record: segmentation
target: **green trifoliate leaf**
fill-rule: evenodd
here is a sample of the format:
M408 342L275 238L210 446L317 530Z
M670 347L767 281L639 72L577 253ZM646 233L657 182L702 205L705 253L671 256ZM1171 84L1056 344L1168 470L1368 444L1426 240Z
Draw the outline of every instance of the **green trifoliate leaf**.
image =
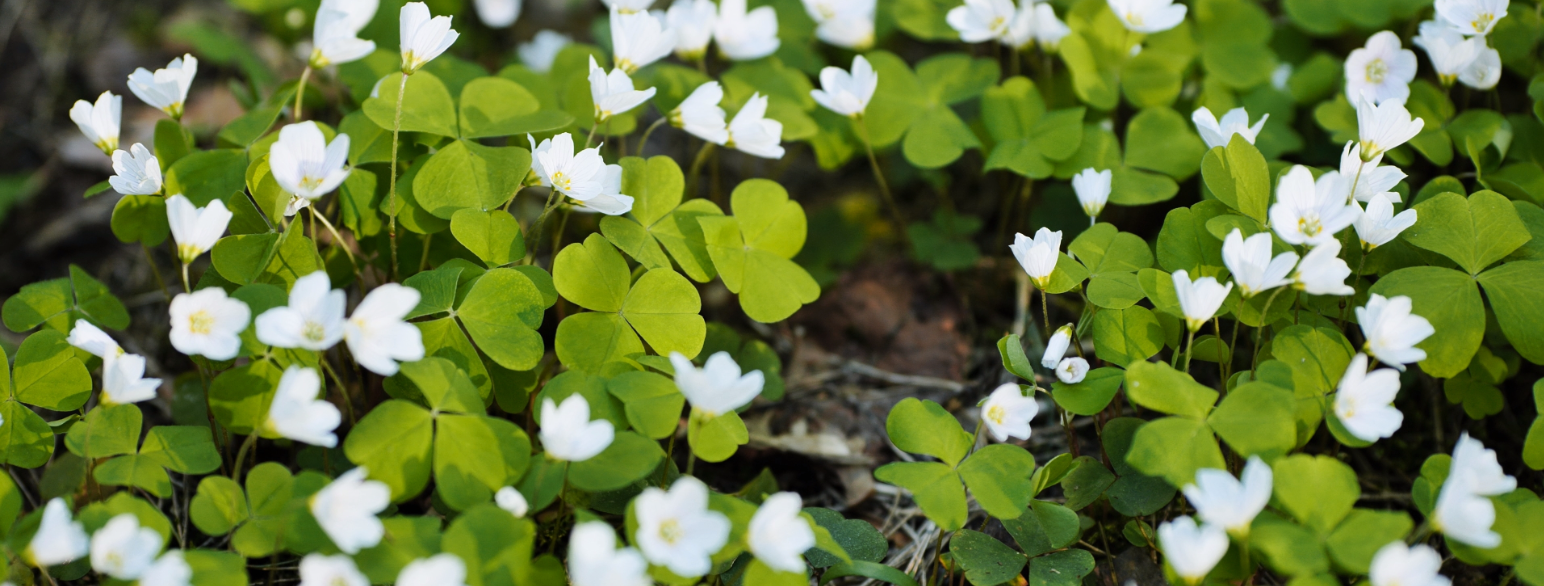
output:
M1439 253L1451 259L1471 275L1475 275L1529 241L1531 236L1522 222L1514 206L1505 197L1490 191L1480 191L1466 198L1457 194L1445 193L1413 206L1418 213L1417 223L1401 236L1412 245Z
M1141 361L1130 364L1125 374L1125 385L1130 399L1138 405L1164 413L1202 419L1210 413L1218 395L1217 391L1196 382L1190 375L1176 370L1166 364Z
M1143 424L1133 436L1130 451L1126 456L1127 462L1138 471L1147 475L1160 476L1172 486L1180 487L1194 482L1196 471L1202 468L1213 468L1224 469L1225 465L1219 446L1209 427L1204 421L1182 417L1165 417Z
M1027 561L1025 555L1014 551L1005 544L995 538L966 528L950 539L950 551L954 559L965 571L966 576L972 584L1003 584L1018 576Z
M402 106L401 132L421 132L452 137L459 136L455 104L450 92L442 81L432 73L421 70L408 78L406 85L406 98ZM402 83L401 73L394 73L379 81L379 96L366 99L363 104L363 110L372 122L389 132L393 130L397 107L398 91Z
M734 217L702 217L698 219L706 238L709 253L727 288L740 296L741 306L751 318L766 323L780 321L819 296L819 287L804 269L790 260L803 247L807 228L803 208L789 199L786 191L780 185L767 180L753 179L740 184L730 197Z
M1407 268L1392 272L1375 282L1370 291L1387 297L1402 295L1412 298L1412 313L1426 318L1437 332L1416 345L1427 352L1427 358L1420 362L1421 369L1433 377L1446 378L1457 374L1467 368L1481 343L1485 329L1485 315L1483 303L1475 279L1459 271L1437 267L1422 266Z
M530 168L532 154L522 147L488 147L471 140L458 140L442 148L428 159L413 179L413 195L417 204L434 216L448 221L458 210L468 208L484 211L503 205L518 192Z
M1361 493L1354 470L1330 456L1314 456L1299 454L1277 460L1273 465L1275 482L1274 499L1289 513L1300 522L1326 536L1351 510Z
M519 83L500 77L480 77L469 82L461 90L459 98L459 127L462 136L467 139L500 136L522 137L526 135L558 130L571 124L574 120L568 113L553 109L543 109L539 99Z

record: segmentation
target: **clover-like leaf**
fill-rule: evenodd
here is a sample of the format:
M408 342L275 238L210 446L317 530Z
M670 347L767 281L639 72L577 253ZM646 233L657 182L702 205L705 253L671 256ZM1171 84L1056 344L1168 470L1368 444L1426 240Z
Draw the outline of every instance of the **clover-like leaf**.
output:
M1475 275L1529 241L1531 237L1511 202L1501 195L1487 190L1477 192L1467 197L1451 193L1444 193L1416 204L1414 208L1418 213L1417 223L1402 235L1405 240L1414 246L1442 254L1451 259L1471 275Z
M802 207L789 199L786 190L770 180L753 179L741 183L730 196L734 217L702 217L698 219L705 233L709 253L727 288L740 296L740 305L752 319L766 323L780 321L819 297L819 286L805 270L790 260L802 248L806 234L806 222Z
M406 97L402 107L401 130L405 132L421 132L451 137L458 136L456 109L450 92L436 75L427 71L419 71L406 80ZM398 93L403 81L400 73L394 73L379 81L379 97L372 97L364 101L362 109L373 123L390 132L393 128L397 109Z

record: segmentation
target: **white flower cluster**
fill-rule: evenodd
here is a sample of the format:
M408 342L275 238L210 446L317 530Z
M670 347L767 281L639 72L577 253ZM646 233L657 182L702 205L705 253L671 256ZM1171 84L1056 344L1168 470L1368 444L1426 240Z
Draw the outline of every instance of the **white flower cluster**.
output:
M953 8L946 15L946 22L958 32L962 41L970 43L996 41L1003 45L1020 51L1027 50L1031 44L1038 44L1041 49L1048 52L1056 51L1062 39L1071 33L1071 29L1057 17L1050 3L1037 0L1020 0L1016 8L1012 0L966 0L964 5ZM1117 0L1110 0L1113 7Z

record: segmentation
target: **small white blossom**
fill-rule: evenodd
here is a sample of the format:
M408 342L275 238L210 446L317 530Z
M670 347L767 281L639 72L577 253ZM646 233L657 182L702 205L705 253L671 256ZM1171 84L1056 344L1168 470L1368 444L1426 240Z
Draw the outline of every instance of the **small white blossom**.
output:
M128 78L128 87L142 101L151 106L162 110L174 119L181 120L187 95L198 69L198 60L189 54L171 61L166 68L157 70L153 73L143 68L136 69Z
M497 506L513 515L517 518L524 518L529 512L529 503L522 493L514 487L510 486L506 486L498 490L495 494L495 502Z
M1401 201L1400 195L1389 191L1406 177L1406 173L1394 166L1380 166L1381 154L1365 161L1361 157L1360 146L1357 141L1348 141L1343 149L1339 171L1328 171L1325 175L1333 174L1342 181L1342 188L1348 191L1347 198L1362 202L1368 202L1378 194L1387 194L1393 202Z
M610 10L625 13L643 12L648 10L654 2L654 0L601 0Z
M1495 48L1481 48L1476 58L1459 74L1459 81L1470 88L1481 90L1489 90L1495 87L1499 81L1502 71L1502 64L1499 53Z
M1247 537L1253 520L1269 502L1273 486L1273 474L1271 468L1257 456L1250 456L1239 479L1235 479L1228 471L1211 468L1204 468L1197 471L1194 483L1185 485L1182 490L1187 499L1196 510L1197 514L1206 524L1220 526L1229 533L1240 538Z
M377 515L386 509L390 502L390 489L385 483L366 479L367 472L364 467L356 467L344 473L320 490L310 498L309 508L318 523L330 539L342 552L352 555L378 544L384 535L384 527Z
M1077 384L1082 382L1088 373L1090 366L1086 359L1079 357L1070 357L1062 360L1055 369L1056 377L1062 382L1068 384Z
M1294 287L1309 294L1318 295L1350 296L1355 294L1355 289L1343 282L1351 275L1352 270L1344 260L1339 258L1341 246L1338 240L1330 240L1312 248L1303 257L1293 275Z
M1062 39L1071 34L1071 28L1058 17L1050 3L1033 0L1021 0L1020 12L1026 12L1033 9L1033 36L1035 40L1043 50L1053 52L1057 50Z
M615 216L624 214L632 210L635 199L630 196L621 194L623 168L619 165L609 164L602 169L600 182L601 186L600 192L590 199L577 201L580 211L592 211Z
M526 67L535 72L545 74L549 72L558 54L563 48L572 43L572 38L567 35L551 30L542 30L537 32L531 41L519 45L517 50L520 60Z
M117 342L103 331L84 319L80 319L75 322L67 339L68 343L100 358L105 361L122 355L126 352Z
M1016 232L1015 241L1009 248L1021 266L1031 278L1037 287L1046 287L1060 257L1061 231L1053 232L1043 227L1038 229L1033 239Z
M633 82L626 72L620 67L613 69L609 75L598 64L591 55L589 65L589 80L592 100L594 107L594 121L598 124L606 122L613 116L628 112L655 96L656 88L649 88L645 90L635 90ZM646 18L653 19L646 15L642 15Z
M1215 315L1227 297L1233 286L1231 282L1224 286L1212 277L1201 277L1192 281L1186 270L1179 270L1171 275L1178 300L1190 331L1196 331Z
M677 41L675 32L664 27L660 20L646 12L623 13L614 11L610 19L610 27L616 68L627 74L635 73L639 69L649 65L668 55L675 49ZM627 90L631 90L630 80Z
M854 58L850 72L836 67L824 67L820 73L821 88L811 90L811 97L822 106L838 114L855 118L862 116L871 100L877 88L878 76L870 63L861 54Z
M1433 527L1449 538L1482 549L1494 548L1501 544L1502 537L1492 529L1495 519L1494 503L1487 498L1508 493L1516 489L1516 479L1505 473L1497 461L1495 452L1484 447L1482 443L1463 433L1455 447L1447 479L1441 488L1430 519Z
M162 176L158 160L143 144L135 143L128 152L118 150L112 153L112 164L115 174L108 181L115 191L124 195L151 195L159 193L162 187Z
M191 566L185 561L182 550L174 549L164 553L148 568L140 575L138 586L191 586L192 574Z
M245 330L250 320L250 310L244 302L227 296L224 290L218 287L209 287L189 293L178 294L170 303L169 310L171 323L170 342L177 351L190 356L201 355L208 359L217 361L235 358L241 346L240 333Z
M42 567L58 565L68 563L86 556L90 546L90 540L81 523L74 520L69 507L63 499L55 497L46 504L37 530L23 553L35 566Z
M669 358L675 371L674 379L677 386L695 411L710 417L732 412L748 404L760 394L765 384L764 372L757 370L742 374L741 368L727 352L721 351L709 356L701 369L696 368L688 358L678 352L672 352Z
M103 392L100 399L103 404L128 404L145 401L155 398L162 381L157 378L144 378L146 358L135 354L125 354L116 357L103 359Z
M1398 36L1390 31L1382 31L1370 36L1364 47L1353 50L1344 63L1347 96L1354 102L1365 101L1380 103L1391 100L1402 101L1409 96L1409 85L1417 71L1417 60L1414 52L1402 47Z
M728 141L728 129L725 112L719 105L723 98L724 91L717 81L709 81L698 87L670 113L670 121L672 125L683 129L693 135L706 141L721 145Z
M1188 516L1183 516L1161 524L1157 530L1159 544L1170 567L1189 585L1199 584L1224 556L1229 548L1228 534L1223 527L1208 523L1198 525L1194 519Z
M287 439L329 448L336 447L338 439L335 432L341 421L341 414L336 406L317 396L322 389L321 378L315 369L291 365L282 375L271 403L265 425L270 430Z
M139 578L154 562L162 547L162 537L153 529L141 526L137 517L131 513L123 513L115 516L92 536L90 550L91 565L93 570L121 580L133 580Z
M1249 123L1249 116L1246 108L1235 108L1227 112L1219 122L1209 108L1203 106L1193 112L1192 119L1198 132L1208 148L1226 147L1235 133L1252 145L1269 117L1268 113L1263 115L1252 127Z
M1365 354L1359 353L1353 357L1337 386L1334 408L1336 416L1350 434L1364 441L1372 442L1389 437L1401 427L1403 419L1402 412L1391 404L1400 389L1399 372L1389 369L1381 369L1369 372L1369 360Z
M1292 283L1288 277L1299 258L1295 252L1286 252L1272 256L1273 240L1269 232L1256 233L1245 240L1240 229L1236 228L1224 240L1222 251L1223 262L1233 276L1234 281L1240 288L1241 296L1247 299L1274 288Z
M1482 38L1467 39L1455 29L1435 20L1426 20L1419 25L1419 36L1413 39L1413 43L1425 51L1442 84L1447 87L1453 84L1460 73L1464 71L1477 56L1484 43Z
M501 29L511 27L521 14L523 0L475 0L474 5L480 19L490 28Z
M205 252L211 249L224 233L233 215L220 200L216 199L203 208L196 208L184 195L178 194L168 198L165 203L170 231L177 248L178 256L182 263L188 264Z
M432 17L428 7L422 2L410 2L403 5L399 14L400 36L400 49L402 60L402 72L408 75L412 74L448 49L459 37L459 33L451 28L452 20L450 16Z
M614 440L615 430L613 425L605 419L592 420L588 402L582 395L574 394L564 399L560 405L549 398L544 398L541 407L541 424L538 436L549 458L570 462L581 462L594 457L604 451Z
M1015 19L1015 7L1012 0L966 0L963 5L952 8L946 15L946 22L959 33L961 40L968 43L975 43L1001 39L1008 35L1010 23Z
M1109 6L1124 26L1132 32L1145 33L1158 33L1173 28L1183 22L1188 8L1182 4L1176 4L1171 0L1108 0Z
M736 114L729 124L728 128L729 136L725 146L759 157L771 159L781 159L786 150L781 146L782 122L765 117L769 101L768 97L759 93L754 94Z
M1087 168L1075 175L1071 181L1074 192L1085 214L1089 216L1091 226L1107 204L1112 189L1113 172L1108 169L1099 172L1092 168Z
M454 553L442 553L426 558L418 559L409 563L401 570L396 581L396 586L465 586L467 575L467 569L463 560Z
M748 11L746 0L721 0L719 14L714 30L714 38L722 54L730 60L744 61L762 58L775 52L779 47L777 14L772 6L764 6Z
M1271 76L1271 86L1280 91L1286 92L1290 91L1289 82L1294 71L1293 65L1283 62L1274 69Z
M1372 586L1451 586L1451 580L1439 574L1442 563L1442 557L1436 550L1424 544L1408 546L1402 541L1395 540L1380 548L1373 557L1370 564L1369 579Z
M85 137L106 154L110 155L118 148L119 144L122 98L108 91L102 93L94 104L83 100L77 100L70 111L70 118L79 128Z
M647 564L638 551L630 547L618 549L614 530L602 521L587 521L575 525L570 533L568 561L569 576L574 586L652 586L654 582L647 573Z
M1484 36L1491 32L1497 21L1506 16L1508 7L1508 0L1436 0L1434 7L1437 15L1446 25L1452 27L1462 34Z
M1370 356L1400 371L1405 369L1405 364L1426 360L1426 352L1415 346L1436 332L1427 318L1412 314L1412 300L1406 296L1396 296L1389 299L1375 293L1370 296L1365 306L1355 308L1355 314L1365 340L1364 349Z
M299 564L300 586L370 586L369 580L360 572L352 559L346 555L326 555L313 553L305 556Z
M269 158L270 169L276 182L285 191L296 197L310 201L314 201L333 191L345 181L351 172L346 163L351 142L347 134L338 134L329 144L314 120L301 123L287 125L280 131L279 138L271 147Z
M1344 183L1339 176L1321 176L1317 184L1307 166L1295 165L1280 179L1277 189L1277 202L1270 207L1268 215L1272 227L1281 239L1292 245L1320 245L1334 240L1336 234L1353 223L1360 210L1349 202L1343 188Z
M1411 209L1405 210L1396 215L1394 211L1393 201L1397 201L1397 194L1383 192L1372 197L1366 208L1358 217L1353 225L1364 249L1369 251L1391 241L1405 230L1413 226L1417 220L1417 210Z
M344 339L350 353L361 366L379 375L390 376L398 371L398 362L414 362L425 357L421 331L403 319L417 306L421 296L416 289L389 282L373 290L362 300L344 326Z
M346 63L361 59L374 52L376 46L373 41L359 39L358 34L373 18L379 6L379 0L324 0L317 11L313 28L313 48L308 63L312 68L317 68Z
M806 569L802 554L816 545L815 535L808 521L800 515L803 505L802 498L795 492L778 492L766 498L751 519L747 533L748 547L757 560L777 571L804 573Z
M727 545L731 524L724 514L708 509L708 487L700 481L690 476L681 476L668 491L650 486L636 497L634 507L638 525L634 541L647 559L653 564L665 567L679 576L690 578L706 575L712 568L711 556Z
M676 0L666 12L665 21L667 26L675 32L675 53L684 60L693 61L701 60L706 54L707 48L712 40L717 18L717 5L711 0Z
M1357 113L1360 155L1364 161L1370 161L1390 150L1403 144L1419 134L1424 124L1424 120L1420 118L1413 118L1401 100L1389 100L1376 105L1366 100L1354 100Z
M1025 397L1020 387L1013 383L1006 383L996 388L988 397L980 407L983 422L990 436L1000 442L1006 442L1010 438L1028 440L1032 432L1030 422L1038 413L1038 403L1033 396Z
M875 28L876 0L803 0L806 10L817 24L815 33L817 38L834 46L860 51L865 51L872 47L875 39Z
M258 316L254 323L258 340L262 343L281 348L301 348L317 351L329 349L344 338L346 294L341 290L331 289L329 277L325 271L319 270L296 280L289 294L288 305L275 307Z
M1060 362L1069 347L1073 328L1071 323L1058 328L1047 342L1040 364L1045 368L1055 368Z

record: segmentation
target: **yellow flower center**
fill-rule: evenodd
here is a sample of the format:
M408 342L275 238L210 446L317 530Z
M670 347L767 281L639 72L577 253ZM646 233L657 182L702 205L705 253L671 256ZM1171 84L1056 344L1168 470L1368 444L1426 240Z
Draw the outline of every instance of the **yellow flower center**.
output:
M192 244L178 244L177 247L179 258L183 263L189 263L201 254L203 250L197 246Z
M564 174L562 171L557 171L552 174L551 181L554 187L560 191L565 192L569 190L572 184L572 179Z
M1378 59L1370 62L1366 65L1364 74L1367 82L1375 84L1381 84L1388 73L1388 66L1383 60Z
M1298 224L1298 228L1301 233L1310 238L1317 236L1322 230L1322 224L1320 220L1317 216L1307 216L1299 219Z
M308 321L303 325L302 336L306 339L313 342L321 342L325 337L325 330L321 324L312 321Z
M660 524L659 533L660 538L668 543L673 545L683 537L684 533L679 523L676 519L669 519Z
M616 64L616 68L621 70L630 75L634 73L638 69L638 65L626 58L620 58Z
M1144 19L1140 14L1132 12L1127 12L1125 15L1125 19L1129 25L1139 27L1143 25Z
M1006 409L1000 405L993 405L988 410L986 415L989 420L999 425L1004 424L1006 419Z
M1480 13L1475 20L1471 22L1471 25L1476 32L1486 30L1494 20L1494 15L1490 13Z
M1005 27L1006 23L1006 18L1001 16L995 16L992 20L989 26L989 29L996 32Z
M199 310L189 316L189 329L191 333L208 335L210 333L215 322L214 317L205 310Z
M305 175L300 179L299 183L302 188L309 190L314 190L320 187L324 180L322 177L314 177L309 175Z

